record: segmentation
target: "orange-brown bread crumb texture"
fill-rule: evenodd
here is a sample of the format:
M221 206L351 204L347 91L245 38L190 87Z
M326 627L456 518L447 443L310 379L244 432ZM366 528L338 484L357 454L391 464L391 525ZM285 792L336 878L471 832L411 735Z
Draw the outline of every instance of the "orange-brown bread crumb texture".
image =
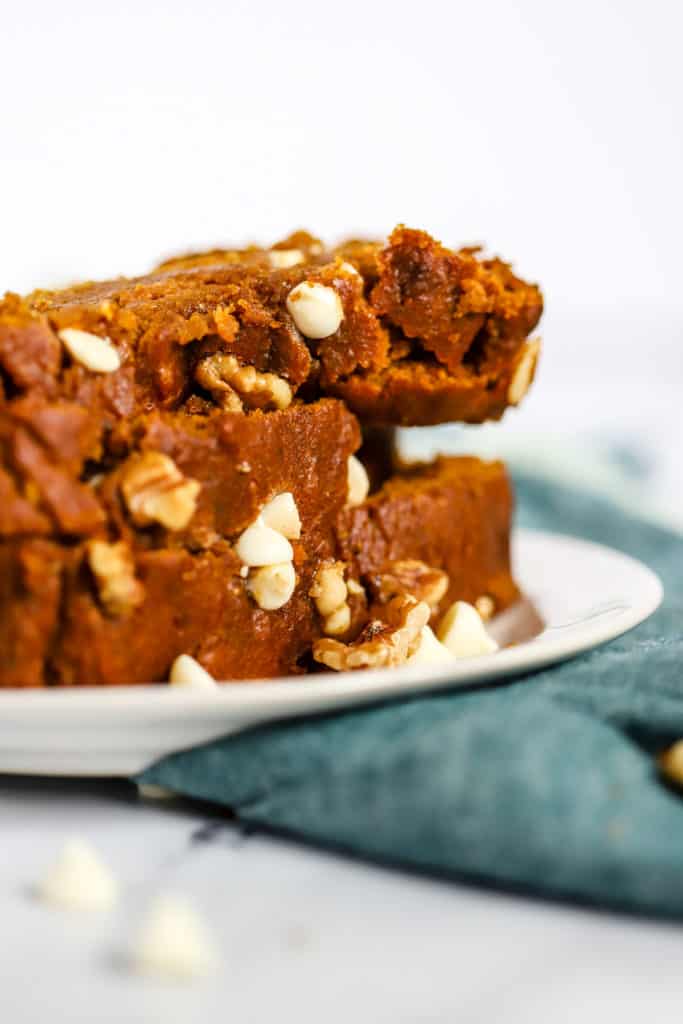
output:
M271 249L220 250L168 260L148 276L79 285L58 292L37 291L23 299L9 295L0 306L0 371L7 396L38 391L100 409L106 423L154 408L178 409L194 397L212 399L195 377L198 361L217 352L234 356L240 364L281 377L307 401L328 393L339 396L365 421L410 425L456 420L476 422L501 416L509 404L508 389L526 340L541 316L542 300L538 287L523 282L499 259L481 259L473 249L448 250L424 232L398 227L386 243L351 241L329 250L307 233L297 233ZM338 330L320 341L304 338L285 306L289 291L304 280L333 287L341 299L344 315ZM114 374L93 375L67 357L54 332L73 326L110 339L121 355L122 367ZM272 251L297 249L302 261L283 270L271 267Z

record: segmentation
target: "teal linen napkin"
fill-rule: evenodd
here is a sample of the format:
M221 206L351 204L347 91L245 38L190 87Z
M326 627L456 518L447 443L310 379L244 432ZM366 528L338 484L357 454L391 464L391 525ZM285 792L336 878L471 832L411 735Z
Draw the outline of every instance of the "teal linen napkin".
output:
M617 547L645 561L661 575L665 588L665 603L651 619L621 639L559 666L492 688L421 696L375 707L262 727L170 757L147 770L138 780L232 807L240 821L376 860L461 879L642 912L683 917L683 799L658 780L652 753L683 733L683 542L680 536L627 515L611 504L540 479L518 479L519 522L528 526L575 534Z

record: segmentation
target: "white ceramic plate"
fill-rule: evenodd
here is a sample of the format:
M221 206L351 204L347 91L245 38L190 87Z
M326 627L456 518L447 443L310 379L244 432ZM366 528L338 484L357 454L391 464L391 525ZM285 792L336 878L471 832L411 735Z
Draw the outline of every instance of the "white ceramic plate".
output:
M521 530L514 537L515 575L527 599L494 620L489 627L501 644L513 644L492 655L441 665L290 678L223 686L214 694L154 686L0 691L0 772L60 775L132 775L164 755L266 721L356 705L416 692L476 685L530 671L570 657L619 636L647 618L659 605L663 591L658 577L644 565L615 550L567 536Z

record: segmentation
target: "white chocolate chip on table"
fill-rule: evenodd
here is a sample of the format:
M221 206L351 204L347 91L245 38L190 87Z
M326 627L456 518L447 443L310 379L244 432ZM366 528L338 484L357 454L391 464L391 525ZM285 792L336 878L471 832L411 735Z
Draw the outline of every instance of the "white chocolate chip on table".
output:
M169 675L169 685L177 687L184 687L195 690L216 691L217 683L209 673L191 656L182 653L173 661Z
M437 632L439 640L457 657L468 657L479 656L493 653L498 650L498 644L488 635L481 617L474 606L462 601L456 601L447 611L440 623Z
M139 933L132 946L130 960L133 969L142 973L178 978L190 979L203 976L216 968L219 959L213 942L198 914L188 902L178 897L167 895L156 900L147 913Z
M83 330L67 327L58 331L58 336L74 360L93 372L102 373L110 373L115 372L121 367L121 360L118 352L108 338L103 338Z
M253 570L249 573L247 588L250 594L260 608L267 611L276 610L288 603L294 592L296 585L296 574L291 561L286 561L279 564L270 564Z
M346 504L353 507L362 504L366 499L368 495L370 487L369 478L366 470L361 461L356 456L352 455L348 457L347 470L347 500Z
M113 908L118 896L118 885L111 871L89 844L79 839L71 839L65 844L56 861L36 888L36 895L44 902L63 909L79 911L105 911Z
M300 333L309 339L322 339L330 336L338 330L344 317L343 307L338 292L333 288L319 283L304 281L291 290L286 301L286 307Z

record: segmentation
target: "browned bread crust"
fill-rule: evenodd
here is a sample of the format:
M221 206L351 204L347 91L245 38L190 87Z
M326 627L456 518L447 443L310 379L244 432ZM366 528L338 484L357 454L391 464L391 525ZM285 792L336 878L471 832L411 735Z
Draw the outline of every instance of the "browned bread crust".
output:
M328 251L313 237L301 232L270 249L219 250L168 260L147 276L79 285L59 291L37 291L23 299L9 294L0 305L0 373L7 398L36 393L76 402L98 412L106 424L152 409L197 411L207 404L223 404L235 395L225 385L225 369L211 357L230 356L237 364L280 379L291 393L311 401L324 394L340 395L364 421L381 423L422 424L452 420L479 421L498 417L519 399L510 393L511 382L542 310L540 289L521 280L501 260L480 258L474 249L448 250L424 232L398 227L386 243L349 242ZM312 339L297 328L286 299L302 281L322 285L339 295L343 315L338 327L327 337ZM92 373L70 357L56 335L63 328L77 328L111 340L122 360L119 370L106 374ZM263 394L237 397L250 409L254 401L275 408ZM274 267L274 256L294 253L292 266Z

